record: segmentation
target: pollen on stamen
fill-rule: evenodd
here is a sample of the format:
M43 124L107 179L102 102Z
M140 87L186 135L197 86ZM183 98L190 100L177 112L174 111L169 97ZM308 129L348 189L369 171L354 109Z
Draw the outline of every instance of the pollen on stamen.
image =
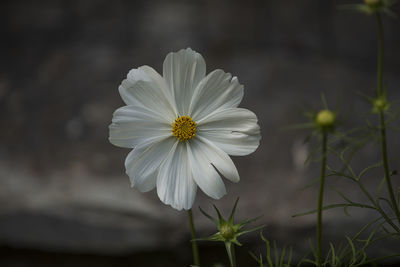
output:
M193 121L191 117L189 116L179 116L172 125L172 134L180 141L186 141L192 139L196 134L197 127L197 123Z

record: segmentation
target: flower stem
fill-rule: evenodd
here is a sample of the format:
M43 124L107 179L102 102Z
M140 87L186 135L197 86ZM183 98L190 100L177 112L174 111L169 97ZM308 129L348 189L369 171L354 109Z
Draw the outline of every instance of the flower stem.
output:
M322 134L322 156L321 169L320 184L318 202L317 224L317 266L320 267L322 266L322 217L323 197L324 189L325 177L325 173L327 153L327 131L323 131Z
M235 250L235 246L234 244L230 242L226 242L225 245L227 252L231 267L236 267L236 259Z
M379 110L380 124L381 146L383 164L384 170L384 175L392 206L398 220L399 222L400 220L400 213L394 193L392 184L390 176L388 161L387 149L386 136L386 128L384 114L384 110Z
M196 240L195 229L193 220L192 211L190 208L188 211L189 222L191 231L191 236L192 240L191 241L192 245L193 261L195 266L200 266L200 261L198 248Z
M231 267L236 267L236 258L235 249L235 245L232 244L231 249L232 258L233 262L232 261Z
M386 134L386 128L384 110L380 108L379 113L380 125L381 147L383 164L384 170L384 174L385 180L393 209L395 213L398 220L400 221L400 213L394 193L392 184L390 176L387 151ZM383 97L384 92L383 91L383 57L384 53L383 42L383 30L382 19L380 13L377 13L378 31L378 46L377 81L377 86L378 98Z
M378 97L382 96L383 94L383 60L384 50L383 45L384 41L383 34L383 27L381 15L378 11L377 13L378 31L378 46L377 73L377 93Z

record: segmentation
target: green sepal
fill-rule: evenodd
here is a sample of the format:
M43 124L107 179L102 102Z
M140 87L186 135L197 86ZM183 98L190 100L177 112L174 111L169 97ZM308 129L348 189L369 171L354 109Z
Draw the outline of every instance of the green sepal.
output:
M209 219L218 226L219 224L217 220L210 215L205 212L205 211L200 208L202 207L199 207L201 213Z
M234 214L236 210L237 205L239 200L239 198L238 196L235 202L234 206L228 220L229 223L232 224L234 223Z

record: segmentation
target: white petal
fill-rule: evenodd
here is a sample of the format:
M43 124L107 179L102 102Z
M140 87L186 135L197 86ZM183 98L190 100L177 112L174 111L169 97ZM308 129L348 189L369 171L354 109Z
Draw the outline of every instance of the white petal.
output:
M158 168L161 164L167 157L168 154L174 146L174 143L177 143L176 138L172 137L157 137L159 138L148 139L147 141L140 144L131 151L128 155L125 161L126 172L130 178L132 186L133 186L144 192L150 190L154 188L157 174L154 172L157 172Z
M185 143L177 142L169 154L167 158L160 167L157 180L157 192L160 200L178 210L184 209L187 210L191 208L195 198L197 186L193 180L187 151Z
M247 109L239 108L232 108L214 112L198 122L198 135L205 138L213 143L229 155L246 155L255 151L259 145L259 142L261 138L259 125L257 123L257 118L255 114Z
M177 116L177 114L174 102L168 90L164 80L155 70L147 66L144 66L137 69L133 69L127 74L127 79L123 80L119 87L119 91L122 98L127 105L132 105L145 107L158 113L159 115L172 122Z
M150 191L156 187L156 183L158 174L158 170L155 170L150 174L145 177L135 184L131 184L133 188L134 187L136 188L141 192L146 192ZM132 182L132 179L131 180Z
M194 138L187 144L189 158L194 180L204 193L213 198L218 199L225 195L226 191L225 186L220 176L210 162L210 155L206 154L210 151L203 145L205 144Z
M220 70L215 70L207 75L200 83L193 95L191 102L189 115L196 121L217 110L229 108L237 107L243 98L243 86L238 81L237 77L232 78L230 74Z
M146 108L138 106L125 106L116 110L113 115L112 123L109 127L109 141L116 146L132 148L147 139L162 136L166 136L171 135L171 124L154 112Z
M179 115L188 115L189 107L192 96L195 89L201 80L205 77L206 67L203 57L198 53L189 48L180 50L176 53L169 53L166 57L163 66L163 76L169 88L175 99Z
M209 160L212 165L226 178L233 182L238 182L240 179L238 172L231 158L226 153L216 146L211 142L204 138L200 136L196 136L199 142L203 143L202 146L206 155L208 155Z

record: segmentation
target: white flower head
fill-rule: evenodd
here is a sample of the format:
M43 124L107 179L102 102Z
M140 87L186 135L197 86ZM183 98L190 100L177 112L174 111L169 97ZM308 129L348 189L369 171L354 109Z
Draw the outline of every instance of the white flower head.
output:
M217 200L227 193L220 174L234 182L239 182L239 174L229 155L246 155L256 151L261 137L256 115L251 111L238 107L243 97L243 86L230 74L218 69L206 75L206 65L202 56L188 47L175 53L169 53L163 62L163 77L147 65L130 71L119 87L119 92L126 105L116 110L113 116L109 139L113 145L134 149L128 154L125 162L126 172L130 179L132 186L143 192L151 191L155 186L160 200L178 210L192 208L198 185L204 193Z

